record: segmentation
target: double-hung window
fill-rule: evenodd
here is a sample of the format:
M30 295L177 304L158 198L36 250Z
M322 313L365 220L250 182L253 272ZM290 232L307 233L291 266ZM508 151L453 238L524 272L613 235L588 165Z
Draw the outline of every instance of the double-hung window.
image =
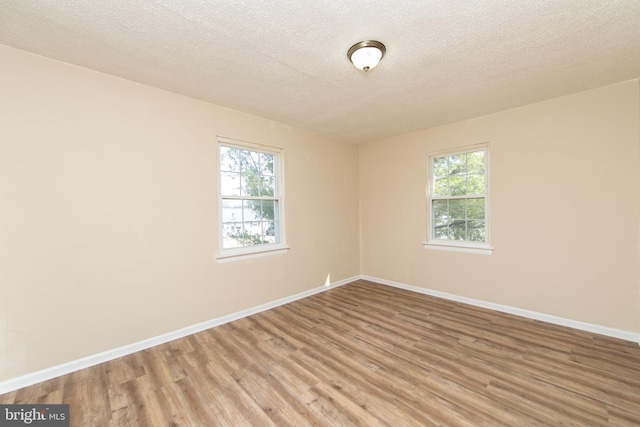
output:
M219 260L266 254L286 249L284 236L283 211L282 149L222 138L218 138L219 156Z
M489 149L487 143L453 151L428 154L428 239L424 246L431 248L454 250L490 254L492 250L489 243Z

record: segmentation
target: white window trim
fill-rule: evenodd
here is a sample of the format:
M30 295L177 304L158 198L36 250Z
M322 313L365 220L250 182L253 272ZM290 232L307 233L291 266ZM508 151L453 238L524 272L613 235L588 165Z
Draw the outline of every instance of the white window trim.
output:
M427 204L427 239L423 244L426 249L432 249L445 251L458 252L477 254L491 255L494 249L490 243L490 157L489 142L474 145L433 152L427 154L427 184L426 188ZM485 149L485 228L486 242L477 242L454 240L435 239L432 235L433 231L431 202L435 184L433 181L433 158L449 155L466 153L480 150Z
M491 255L493 252L494 248L487 244L480 244L476 245L470 244L473 242L463 242L463 244L459 244L448 242L442 243L436 240L429 242L422 242L426 249L431 249L444 251L457 252L476 254Z
M216 258L218 264L226 263L268 256L283 254L287 253L290 247L286 246L282 246L279 244L275 244L273 245L269 245L269 249L254 250L250 252L246 251L239 251L236 253L227 253L223 255L218 255Z
M266 256L277 255L286 253L290 248L286 243L285 220L285 211L284 206L285 202L284 187L284 150L281 148L253 143L219 136L217 138L218 210L218 253L216 257L217 264L251 259ZM258 245L240 248L227 249L223 249L223 236L222 203L223 197L221 189L221 170L220 147L222 146L261 152L276 155L277 164L275 169L277 199L279 200L278 207L278 225L279 243Z

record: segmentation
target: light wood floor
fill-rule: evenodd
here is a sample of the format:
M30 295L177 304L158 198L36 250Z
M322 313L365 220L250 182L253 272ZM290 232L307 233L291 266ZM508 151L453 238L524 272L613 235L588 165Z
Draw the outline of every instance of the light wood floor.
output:
M80 426L333 426L506 426L513 427L559 425L568 426L640 426L640 348L637 344L512 316L362 281L357 282L203 332L27 388L0 396L0 403L70 403L71 425Z

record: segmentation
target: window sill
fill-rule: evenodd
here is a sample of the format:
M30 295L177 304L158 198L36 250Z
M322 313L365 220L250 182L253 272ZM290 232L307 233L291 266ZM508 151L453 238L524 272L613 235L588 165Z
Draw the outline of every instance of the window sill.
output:
M492 255L494 249L487 245L474 245L458 244L447 242L436 242L432 241L430 242L424 242L423 244L427 250L428 249L446 251L467 253L487 255Z
M282 246L278 245L280 246L275 247L256 249L250 251L246 251L230 252L217 256L216 260L218 264L226 263L250 259L267 256L283 254L287 253L290 248L287 246Z

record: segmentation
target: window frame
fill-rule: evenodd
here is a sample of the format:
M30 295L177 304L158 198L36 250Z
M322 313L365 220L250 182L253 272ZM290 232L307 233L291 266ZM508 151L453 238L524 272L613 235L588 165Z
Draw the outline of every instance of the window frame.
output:
M217 150L218 206L218 253L216 257L217 263L222 263L264 256L286 253L289 248L286 243L284 198L284 152L282 148L253 143L229 138L217 136ZM268 198L277 201L277 214L274 223L275 232L278 237L278 242L254 245L237 248L224 248L224 235L223 204L224 200L265 200L255 198L255 196L241 196L222 195L222 160L221 155L222 147L231 148L272 155L274 156L274 176L275 180L274 195Z
M490 243L490 155L489 142L433 152L427 154L427 184L426 188L427 208L427 239L423 244L426 249L434 249L448 251L472 253L489 255L493 253L493 248ZM485 213L485 242L476 242L468 240L458 240L438 239L433 236L434 219L433 212L433 200L447 200L456 199L455 197L447 198L435 197L434 159L440 157L447 157L477 151L484 151L484 191Z

